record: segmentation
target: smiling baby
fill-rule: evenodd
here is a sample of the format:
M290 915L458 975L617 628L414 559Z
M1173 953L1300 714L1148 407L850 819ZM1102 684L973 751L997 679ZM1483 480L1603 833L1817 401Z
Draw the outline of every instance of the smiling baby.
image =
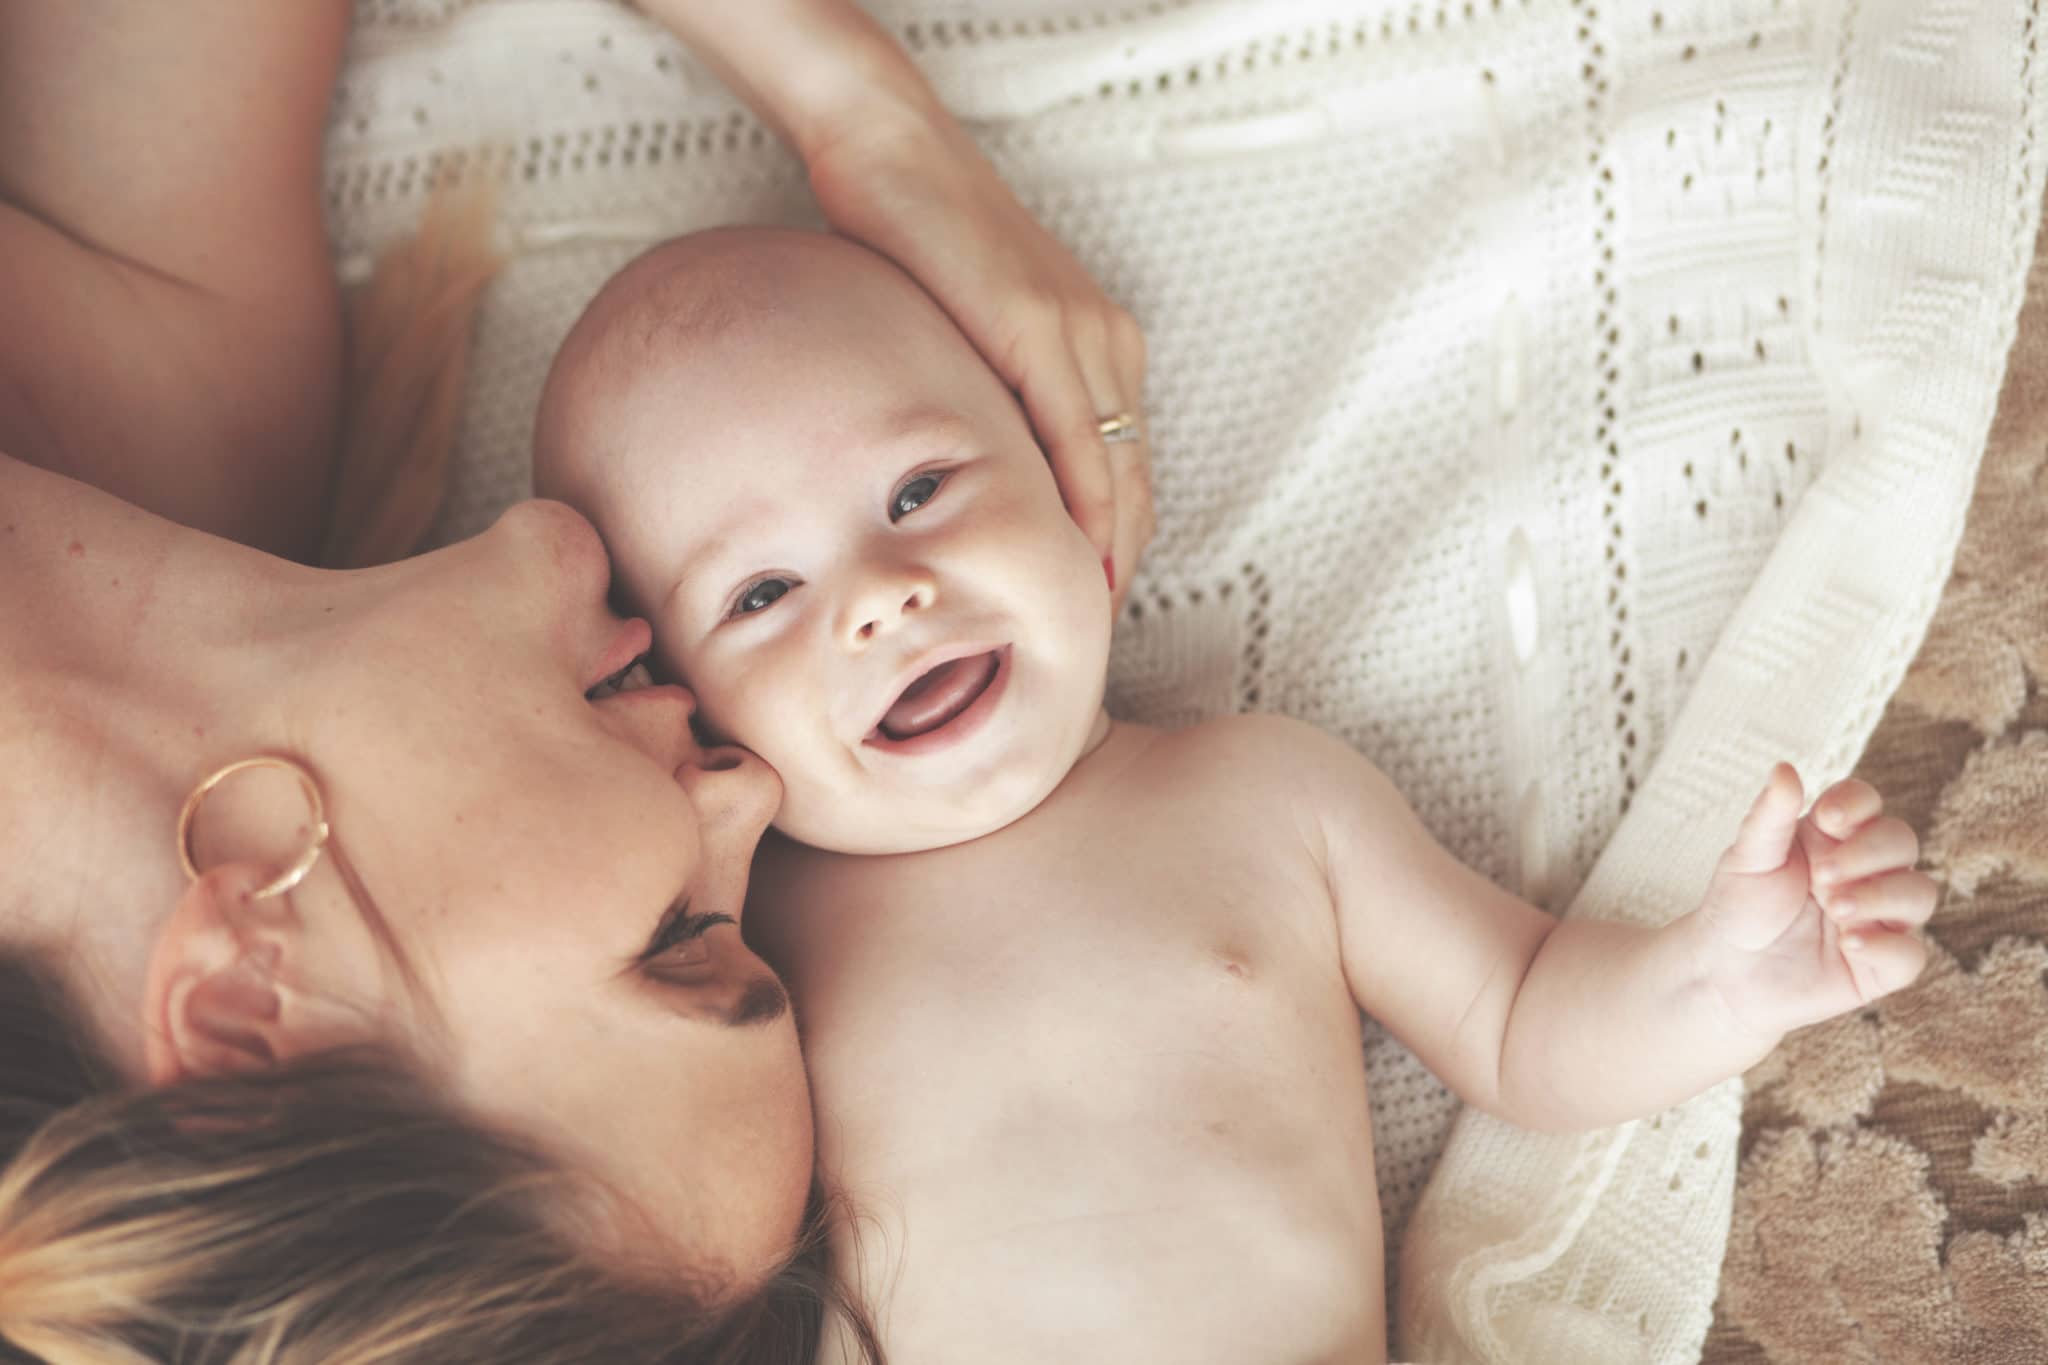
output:
M628 265L593 301L558 356L539 415L536 484L591 516L612 549L618 589L653 622L657 660L695 691L704 727L763 756L782 774L787 800L757 864L747 931L792 989L811 1071L821 1165L874 1220L838 1250L897 1362L1382 1362L1384 1264L1358 1011L1369 1011L1467 1102L1515 1123L1552 1131L1607 1125L1662 1109L1754 1064L1790 1029L1853 1009L1914 979L1934 886L1913 868L1918 840L1860 781L1831 787L1807 814L1793 770L1775 768L1693 911L1659 928L1553 918L1454 861L1372 763L1339 741L1283 717L1229 715L1175 733L1110 720L1102 707L1112 612L1099 556L1070 520L1019 404L934 302L882 257L829 235L730 228L669 242Z

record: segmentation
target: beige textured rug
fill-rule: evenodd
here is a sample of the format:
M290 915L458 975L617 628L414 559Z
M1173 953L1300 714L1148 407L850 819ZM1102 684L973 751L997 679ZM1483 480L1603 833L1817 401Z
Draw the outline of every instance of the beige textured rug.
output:
M1945 888L1929 930L1930 966L1916 986L1869 1009L1793 1035L1749 1075L1733 1222L1705 1365L2032 1365L2048 1362L2048 261L2037 246L2016 343L1955 566L1927 639L1857 768L1921 834L1924 865Z

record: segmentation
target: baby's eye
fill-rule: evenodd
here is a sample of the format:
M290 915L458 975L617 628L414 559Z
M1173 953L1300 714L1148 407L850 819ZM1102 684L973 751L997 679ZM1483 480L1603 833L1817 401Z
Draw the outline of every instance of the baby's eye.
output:
M946 479L946 471L935 471L916 476L901 486L891 500L889 508L890 521L894 522L921 507L933 497Z
M728 618L762 611L785 595L794 586L788 579L779 577L765 577L748 586L735 601Z

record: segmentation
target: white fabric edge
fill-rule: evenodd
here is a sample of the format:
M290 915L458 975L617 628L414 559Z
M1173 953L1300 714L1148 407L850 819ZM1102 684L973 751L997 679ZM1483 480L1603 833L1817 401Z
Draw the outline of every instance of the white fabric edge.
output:
M1840 386L1830 395L1841 440L1726 628L1640 792L1566 914L1660 923L1688 909L1775 758L1790 760L1811 796L1850 771L1925 634L1954 558L2017 324L2031 248L2040 219L2042 172L2048 134L2042 115L2040 64L2016 62L2010 93L2021 115L2008 126L2009 215L1981 226L1972 239L1987 256L2005 255L1996 285L1971 321L2000 359L1986 374L1977 349L1959 345L1916 356L1916 366ZM1696 1097L1656 1128L1640 1122L1569 1138L1524 1132L1471 1110L1461 1114L1402 1247L1396 1354L1434 1364L1540 1365L1532 1342L1505 1340L1495 1292L1547 1269L1569 1250L1623 1160L1664 1166L1706 1126L1714 1135L1712 1185L1725 1192L1712 1241L1698 1249L1715 1272L1677 1290L1684 1307L1646 1338L1676 1340L1675 1348L1628 1359L1696 1362L1710 1323L1730 1214L1741 1108L1739 1076ZM1465 1246L1441 1222L1446 1205L1472 1198L1474 1170L1495 1171L1509 1148L1525 1169L1548 1174L1523 1185L1522 1229ZM1814 289L1886 270L1893 240L1846 226L1838 205L1814 270ZM1868 59L1920 16L1916 6L1837 0L1826 24L1854 30L1847 42ZM1964 391L1971 420L1945 432L1917 422L1915 395L1945 385ZM2030 32L2039 6L2023 0L2006 5L2014 32ZM1842 367L1861 336L1816 336Z

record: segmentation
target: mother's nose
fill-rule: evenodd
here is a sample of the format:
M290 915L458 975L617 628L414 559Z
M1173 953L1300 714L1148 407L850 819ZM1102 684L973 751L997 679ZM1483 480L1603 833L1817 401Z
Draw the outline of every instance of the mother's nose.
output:
M589 519L568 504L553 500L533 498L520 501L505 509L492 529L497 533L544 547L557 558L596 562L610 568L602 540Z
M594 525L581 513L563 502L529 498L506 509L488 532L519 561L541 568L575 602L591 599L602 601L610 585L611 565L604 543Z
M690 722L698 706L694 694L681 686L657 684L608 696L592 704L601 721L616 735L651 758L676 770L685 764L701 761L702 755Z
M783 790L780 778L768 764L748 750L732 745L721 745L700 751L678 768L675 775L692 802L706 838L720 837L745 841L742 857L751 858L753 849L781 805Z

